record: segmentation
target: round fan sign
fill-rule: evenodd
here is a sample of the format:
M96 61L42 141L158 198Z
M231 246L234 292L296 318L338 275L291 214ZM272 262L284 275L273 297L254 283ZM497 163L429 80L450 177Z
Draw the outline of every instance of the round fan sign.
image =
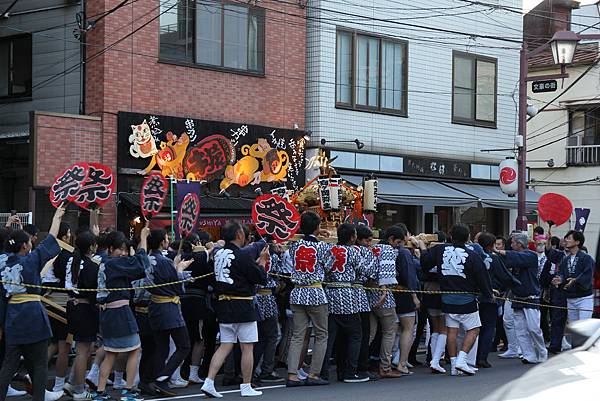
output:
M261 236L270 235L277 242L284 242L293 236L299 228L300 216L296 208L289 202L278 195L272 194L266 194L256 198L252 207L252 220L257 230Z
M67 168L60 174L55 177L55 181L51 187L49 197L53 206L57 208L62 204L66 202L72 202L76 200L88 177L90 166L86 163L80 162L72 165Z
M558 226L563 224L569 220L573 210L573 205L569 199L562 195L554 193L548 193L541 196L538 202L538 213L541 219L549 224Z

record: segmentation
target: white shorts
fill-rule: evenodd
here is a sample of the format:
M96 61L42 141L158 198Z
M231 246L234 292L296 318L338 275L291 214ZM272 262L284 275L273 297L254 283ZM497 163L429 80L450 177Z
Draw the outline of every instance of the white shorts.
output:
M257 321L252 322L236 323L219 323L220 331L220 339L221 343L238 343L238 339L240 343L254 343L258 342L258 336Z
M463 328L467 331L471 330L475 328L481 327L481 323L478 311L467 314L454 314L450 313L446 314L446 326L449 328Z

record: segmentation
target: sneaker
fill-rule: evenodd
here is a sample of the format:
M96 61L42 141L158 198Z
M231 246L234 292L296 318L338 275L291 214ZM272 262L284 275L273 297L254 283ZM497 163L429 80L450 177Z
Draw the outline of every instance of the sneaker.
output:
M433 360L430 364L430 366L432 373L437 374L445 374L446 372L446 370L438 363L440 362L434 363Z
M114 380L112 384L112 388L115 390L121 390L126 389L127 385L127 383L125 380L121 379L119 380ZM108 386L108 381L107 384Z
M463 360L457 359L456 366L456 370L460 371L470 376L475 375L476 371L472 368Z
M369 381L378 381L380 378L379 374L375 372L368 371L364 373L369 377Z
M64 394L64 391L57 391L57 392L45 390L45 401L56 401L61 398Z
M177 378L176 380L172 380L172 378L169 382L169 387L172 388L183 388L187 387L189 383L188 381L181 378Z
M299 368L298 371L297 375L300 380L306 380L308 378L308 374L303 368Z
M156 381L153 383L151 383L151 387L152 387L161 395L168 397L172 397L177 395L177 393L173 392L170 388L168 382L166 381L158 382L160 381Z
M125 389L121 391L121 392L119 400L122 401L144 401L144 399L139 392Z
M27 392L23 390L17 390L15 389L10 385L9 384L6 396L8 397L12 397L23 396L27 394Z
M207 397L212 398L221 398L224 396L218 392L215 388L214 385L210 385L205 381L201 389L201 390Z
M279 383L284 381L285 380L284 378L279 376L274 372L270 374L262 376L259 377L259 380L264 383Z
M87 378L86 376L85 382L91 390L95 391L97 390L98 380L98 376L88 376Z
M204 379L200 378L198 374L190 374L188 378L188 382L192 384L202 384L204 383Z
M263 393L259 391L254 390L250 384L241 384L240 387L240 392L242 397L248 397L261 396Z
M74 393L74 386L67 382L65 382L63 387L62 389L65 393L68 396L72 396ZM54 388L53 391L55 391Z
M139 389L142 393L143 394L151 396L156 396L160 395L157 391L156 387L152 385L154 384L153 383L149 384L140 382L139 385Z
M516 359L520 358L520 355L517 353L509 350L497 356L500 358L505 359Z
M93 400L94 398L94 394L86 390L84 392L80 393L73 393L72 396L73 401L78 401Z
M342 380L346 383L354 383L365 382L369 381L369 376L363 373L360 373L352 375L346 375Z
M95 401L114 401L114 400L108 393L104 392L102 393L94 393L93 396L92 400ZM46 401L48 401L47 398Z

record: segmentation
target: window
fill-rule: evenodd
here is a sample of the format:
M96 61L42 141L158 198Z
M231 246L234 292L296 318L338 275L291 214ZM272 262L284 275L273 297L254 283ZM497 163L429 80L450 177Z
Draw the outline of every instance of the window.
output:
M160 28L160 56L162 60L175 61L260 74L264 73L264 26L265 14L263 8L225 1L208 0L201 2L190 0L166 0L161 7Z
M495 128L496 124L497 72L497 60L493 58L455 51L453 55L453 96L452 123L474 125Z
M407 115L407 42L395 40L344 30L337 30L336 57L336 107L404 115Z
M31 96L32 76L31 35L22 35L6 38L0 38L0 98L9 98L26 97Z
M569 135L567 141L567 163L570 165L600 165L600 111L595 107L586 111L570 111Z

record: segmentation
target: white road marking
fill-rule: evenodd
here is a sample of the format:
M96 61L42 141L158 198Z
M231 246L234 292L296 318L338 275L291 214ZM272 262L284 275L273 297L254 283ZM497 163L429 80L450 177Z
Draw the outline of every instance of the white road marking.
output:
M179 396L160 398L150 398L149 401L165 401L177 399L182 399L196 397L206 397L203 392L199 392L201 393L189 394ZM282 388L287 387L284 385L276 385L272 386L259 387L254 390L266 390L271 389ZM225 394L236 393L242 391L238 389L236 390L232 390L220 391L221 394Z

